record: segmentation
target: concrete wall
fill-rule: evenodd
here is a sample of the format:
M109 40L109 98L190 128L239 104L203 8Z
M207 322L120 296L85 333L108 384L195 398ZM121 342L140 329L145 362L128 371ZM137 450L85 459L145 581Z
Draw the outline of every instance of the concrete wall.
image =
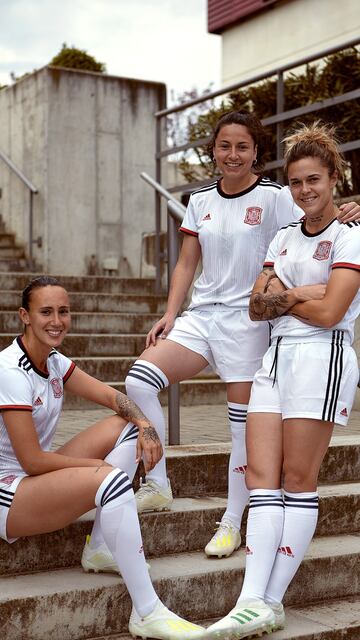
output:
M283 0L268 8L269 10L261 12L222 33L222 82L224 86L240 81L326 49L343 43L359 36L360 30L360 13L359 0Z
M142 232L154 231L154 198L152 190L138 177L141 171L155 174L155 124L153 113L164 105L166 85L91 73L47 67L29 76L18 83L0 92L0 147L38 187L39 195L35 196L34 233L43 237L43 249L34 249L35 257L47 272L84 275L89 257L95 253L100 267L105 259L113 257L118 261L121 275L139 275ZM0 210L9 227L17 232L20 239L27 241L27 192L0 162L0 186L3 192Z

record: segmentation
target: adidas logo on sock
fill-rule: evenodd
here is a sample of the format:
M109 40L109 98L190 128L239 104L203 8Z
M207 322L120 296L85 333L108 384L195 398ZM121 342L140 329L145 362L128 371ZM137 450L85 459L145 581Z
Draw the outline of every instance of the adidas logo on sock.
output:
M211 216L209 212L208 214L203 217L202 220L203 221L211 220Z
M43 405L43 403L40 397L37 397L37 398L34 403L34 407L35 406Z
M344 407L340 413L340 415L347 417L348 417L348 414L346 406L345 409Z
M288 557L295 557L292 551L291 547L287 546L285 547L280 547L278 548L278 552L284 554L282 555L286 555Z
M242 466L236 467L232 470L235 474L236 473L244 475L246 473L247 465Z

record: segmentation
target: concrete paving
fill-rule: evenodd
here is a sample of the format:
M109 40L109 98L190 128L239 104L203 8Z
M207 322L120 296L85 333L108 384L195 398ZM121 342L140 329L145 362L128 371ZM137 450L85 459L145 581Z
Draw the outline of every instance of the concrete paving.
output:
M202 444L222 442L228 442L230 438L227 416L227 405L200 405L194 406L181 407L180 417L181 429L181 444ZM113 413L107 409L95 409L93 410L66 410L62 413L54 440L54 447L60 446L83 429ZM333 439L336 439L353 435L360 435L360 411L353 411L347 427L335 426ZM167 408L163 407L166 415L167 415Z

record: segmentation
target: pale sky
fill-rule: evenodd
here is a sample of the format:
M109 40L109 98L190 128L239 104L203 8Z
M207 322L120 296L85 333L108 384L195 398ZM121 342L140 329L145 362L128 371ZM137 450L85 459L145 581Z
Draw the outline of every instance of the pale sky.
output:
M207 33L207 0L0 0L0 84L10 84L10 72L20 75L46 65L61 48L63 42L84 49L98 60L106 64L107 73L127 77L166 82L169 94L171 89L178 93L196 88L203 92L212 82L212 89L220 87L220 59L221 37Z

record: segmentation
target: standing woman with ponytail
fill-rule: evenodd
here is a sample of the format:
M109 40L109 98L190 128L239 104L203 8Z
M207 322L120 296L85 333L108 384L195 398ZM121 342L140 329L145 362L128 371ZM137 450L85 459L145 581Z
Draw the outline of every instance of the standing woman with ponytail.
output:
M346 426L354 398L358 379L357 357L352 347L355 321L360 311L360 222L340 224L337 218L338 212L333 200L333 189L343 175L344 163L330 127L316 123L309 127L303 126L286 138L285 166L292 195L297 205L304 210L305 220L293 223L279 231L270 245L262 272L255 283L250 301L250 316L253 321L272 322L272 342L264 357L262 367L255 376L250 399L247 426L247 446L248 462L246 482L251 494L247 529L247 554L245 578L239 598L233 610L224 618L209 628L209 638L242 638L283 627L285 622L282 599L302 560L314 534L318 515L317 480L320 466L328 447L335 423Z

